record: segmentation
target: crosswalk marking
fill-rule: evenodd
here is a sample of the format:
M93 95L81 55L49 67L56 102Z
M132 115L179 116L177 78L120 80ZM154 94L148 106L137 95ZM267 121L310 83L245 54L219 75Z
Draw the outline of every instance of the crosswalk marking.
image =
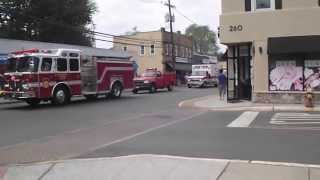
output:
M311 125L320 124L320 114L316 114L298 113L276 113L271 119L270 124L279 125Z
M251 123L255 120L259 113L260 112L256 112L248 111L249 112L245 112L242 114L235 120L226 127L235 128L244 128L249 127Z

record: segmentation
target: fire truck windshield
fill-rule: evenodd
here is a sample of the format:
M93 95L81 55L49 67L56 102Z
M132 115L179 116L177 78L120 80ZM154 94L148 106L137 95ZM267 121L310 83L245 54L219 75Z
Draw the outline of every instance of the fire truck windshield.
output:
M8 61L8 72L37 72L39 63L39 58L35 57L30 57L31 56L27 57L15 58L10 58Z

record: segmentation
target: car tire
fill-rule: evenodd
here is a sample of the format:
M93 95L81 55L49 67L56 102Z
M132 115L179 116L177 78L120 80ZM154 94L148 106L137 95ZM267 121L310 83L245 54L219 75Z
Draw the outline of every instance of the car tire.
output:
M187 86L188 88L192 88L192 85L188 84Z
M58 87L54 90L52 102L55 105L64 105L70 102L70 97L71 99L69 91L64 87L60 86L61 87Z

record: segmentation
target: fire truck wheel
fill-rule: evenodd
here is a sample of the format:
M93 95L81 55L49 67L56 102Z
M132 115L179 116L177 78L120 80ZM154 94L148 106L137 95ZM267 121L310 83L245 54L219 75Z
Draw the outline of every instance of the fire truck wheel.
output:
M132 92L135 94L138 94L138 90L136 89L135 88Z
M25 101L27 102L26 103L30 105L31 106L35 106L39 105L41 101L38 99L29 99Z
M112 86L111 95L113 98L120 98L122 93L122 89L123 89L121 84L120 83L116 83Z
M173 86L172 85L168 85L167 89L168 87L168 91L171 91L169 92L173 91Z
M64 87L59 87L55 89L54 93L53 100L52 99L53 104L58 105L62 105L68 103L70 99L70 96L68 90Z

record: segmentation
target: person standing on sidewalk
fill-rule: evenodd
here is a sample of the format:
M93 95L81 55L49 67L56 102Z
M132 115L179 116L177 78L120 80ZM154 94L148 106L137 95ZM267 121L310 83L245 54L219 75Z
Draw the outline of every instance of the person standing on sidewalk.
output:
M219 69L218 82L219 94L220 100L224 100L226 92L226 88L227 78L225 74L224 75L222 68L220 71Z

